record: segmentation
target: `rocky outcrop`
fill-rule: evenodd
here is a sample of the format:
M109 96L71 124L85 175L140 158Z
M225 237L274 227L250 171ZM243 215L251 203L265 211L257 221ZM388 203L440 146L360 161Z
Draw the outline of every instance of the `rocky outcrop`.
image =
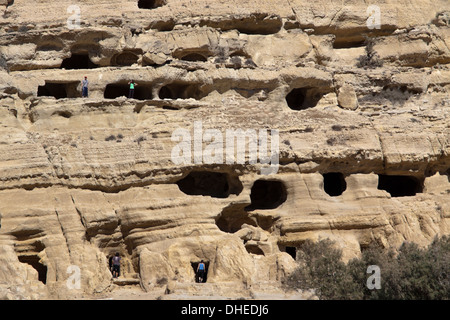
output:
M115 286L108 268L108 258L117 251L122 255L122 276L149 292L166 287L166 292L194 292L187 286L195 284L194 269L201 259L208 263L207 281L224 296L241 297L257 289L276 288L283 276L294 270L296 249L305 239L332 238L342 250L346 260L356 257L371 243L394 248L406 240L426 245L436 236L450 234L450 144L448 92L450 88L449 9L447 1L380 1L379 25L376 8L370 11L365 1L353 1L350 6L337 1L310 3L302 1L237 1L85 1L76 8L71 1L0 1L0 138L0 297L9 299L84 298L103 294ZM261 154L255 159L249 150L268 133L273 142L273 129L278 133L277 163L270 175L261 174L267 166ZM248 137L244 162L229 157L226 138L231 129ZM85 76L89 81L89 98L81 98L81 82ZM128 99L128 82L133 79L138 84L133 99ZM189 134L184 146L176 133ZM181 149L189 154L173 153Z

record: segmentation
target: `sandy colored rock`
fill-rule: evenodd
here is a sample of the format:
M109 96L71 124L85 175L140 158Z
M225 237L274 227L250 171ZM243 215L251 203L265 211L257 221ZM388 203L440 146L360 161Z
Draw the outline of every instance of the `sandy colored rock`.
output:
M149 9L139 8L138 1L87 0L80 3L80 25L68 8L74 1L0 1L0 224L0 299L104 299L124 297L134 299L244 298L251 299L289 298L314 299L313 292L284 292L280 282L296 268L295 252L306 239L331 238L342 251L345 261L358 256L371 244L396 248L407 240L426 247L436 236L450 235L450 99L448 0L376 1L382 15L379 28L368 28L368 4L364 1L257 1L158 1ZM249 148L261 141L265 131L273 139L278 132L277 164L272 163L273 175L261 174L266 167L261 149L255 162ZM243 163L227 154L227 135L231 130L239 136L248 135ZM108 259L117 252L122 256L120 280L112 280ZM207 283L195 283L195 265L203 259L208 265ZM182 147L176 133L183 133L191 156L174 152ZM89 98L80 97L83 77L89 79ZM134 98L129 100L129 80L137 81Z
M352 87L348 85L345 85L340 88L339 89L338 96L338 100L339 106L345 109L353 110L357 109L358 105L358 101L357 98L356 93Z

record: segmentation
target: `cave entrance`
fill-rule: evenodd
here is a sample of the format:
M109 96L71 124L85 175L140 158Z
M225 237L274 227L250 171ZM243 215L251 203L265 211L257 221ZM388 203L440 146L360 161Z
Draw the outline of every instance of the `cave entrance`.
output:
M72 69L91 69L96 68L99 66L97 65L91 61L88 54L72 54L71 57L64 59L62 63L60 68L69 70Z
M378 183L378 189L387 191L393 197L414 196L418 193L423 193L423 181L420 179L412 176L394 175L381 175L380 173Z
M286 247L285 250L285 252L289 254L294 260L296 260L297 250L297 248L295 247Z
M322 97L323 93L314 88L294 88L288 93L286 97L286 101L289 107L293 110L303 110L315 107Z
M243 187L238 177L233 177L226 173L205 171L192 171L184 178L178 181L177 184L180 190L186 194L191 195L196 195L209 196L219 198L226 198L231 194L238 194L242 191Z
M274 209L278 207L287 200L287 193L286 188L283 182L274 180L256 180L252 187L250 196L251 204L245 210L264 209Z
M200 263L200 261L196 262L191 262L191 265L194 271L195 277L195 281L196 283L200 283L199 275L197 274L197 270L198 266ZM204 271L203 281L201 281L201 283L205 283L207 281L207 277L210 263L209 261L203 261L203 262L205 265L205 273Z
M331 173L327 173L323 174L324 187L324 191L329 195L333 197L338 196L340 196L346 189L346 183L345 178L343 174L338 172L329 172Z
M129 97L129 85L126 83L116 83L114 84L108 84L105 89L104 94L104 99L115 99L122 96ZM138 83L135 88L134 95L134 99L141 100L147 100L152 99L152 89L151 85L143 83Z
M143 9L152 9L160 7L166 4L166 0L138 0L138 8Z
M187 99L192 98L198 100L203 97L201 92L199 84L172 83L164 86L160 89L159 94L159 99Z
M40 264L40 259L38 255L22 255L18 257L18 258L21 263L25 263L31 265L38 273L38 280L42 282L44 284L46 284L47 278L47 267L41 263Z
M126 51L127 52L123 52L115 56L114 57L112 60L114 65L123 66L131 66L136 63L137 63L139 58L136 54L132 52Z
M239 204L231 204L222 210L220 214L216 219L216 224L221 231L229 233L234 233L241 229L243 224L254 226L258 226L255 220L249 217L249 215L245 208L247 204L243 204L237 203Z
M181 60L185 61L189 61L206 62L207 60L207 59L204 55L197 53L190 53L181 57Z
M75 82L50 82L46 81L44 86L39 86L38 89L37 96L49 96L53 97L57 99L81 97L81 92L77 88L80 82L79 81Z

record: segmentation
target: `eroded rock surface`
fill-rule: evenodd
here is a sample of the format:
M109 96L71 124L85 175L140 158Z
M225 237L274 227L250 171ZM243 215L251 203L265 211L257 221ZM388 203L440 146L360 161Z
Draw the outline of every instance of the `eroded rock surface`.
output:
M194 274L195 265L202 259L208 262L208 287L217 295L240 297L277 288L282 277L295 269L295 249L306 239L332 238L342 248L346 260L359 255L371 242L393 248L408 240L427 246L434 237L450 233L450 69L450 7L448 1L374 1L381 13L378 27L367 23L373 13L364 1L266 1L158 1L85 1L72 8L73 1L48 1L0 0L0 298L15 299L73 298L94 297L114 288L107 259L116 252L121 253L124 284L138 282L143 290L198 294ZM263 176L261 161L252 162L248 152L245 163L226 162L225 137L229 129L279 131L279 163L274 174ZM192 161L179 163L172 152L178 143L172 135L180 129L191 134ZM194 139L200 122L202 132L213 129L224 137L216 142L223 154L208 163L205 150L214 145L206 138ZM81 80L86 76L89 80L89 98L81 98ZM138 85L133 99L128 99L128 81L134 79ZM205 157L193 158L199 142ZM75 286L77 271L81 275L79 288Z

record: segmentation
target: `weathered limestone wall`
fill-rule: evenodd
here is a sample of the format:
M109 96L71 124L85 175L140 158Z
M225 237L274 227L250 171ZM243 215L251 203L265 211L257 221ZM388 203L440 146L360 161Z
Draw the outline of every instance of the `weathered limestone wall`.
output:
M152 9L138 8L138 1L0 1L0 298L83 298L110 290L112 283L107 257L118 251L123 257L123 277L139 279L143 290L194 283L193 264L203 259L209 262L208 280L229 295L257 285L277 286L281 278L296 266L291 253L306 239L332 238L342 248L345 260L356 256L372 242L388 247L398 247L404 240L426 245L436 236L450 234L450 131L449 124L450 54L449 1L379 1L380 28L370 29L367 24L369 15L365 1L264 1L155 1ZM225 137L228 129L279 130L279 164L275 175L261 175L262 162L241 164L211 163L175 163L172 153L177 144L171 137L177 129L187 129L195 139L195 121L201 121L203 130L216 129ZM67 285L69 266L80 267L82 288L76 290ZM75 4L80 8L80 29L69 29L76 21L68 7ZM81 98L81 80L86 76L90 79L89 98ZM132 78L138 83L134 99L127 99L127 84ZM218 150L226 151L225 146L218 141ZM203 148L214 146L204 139Z

